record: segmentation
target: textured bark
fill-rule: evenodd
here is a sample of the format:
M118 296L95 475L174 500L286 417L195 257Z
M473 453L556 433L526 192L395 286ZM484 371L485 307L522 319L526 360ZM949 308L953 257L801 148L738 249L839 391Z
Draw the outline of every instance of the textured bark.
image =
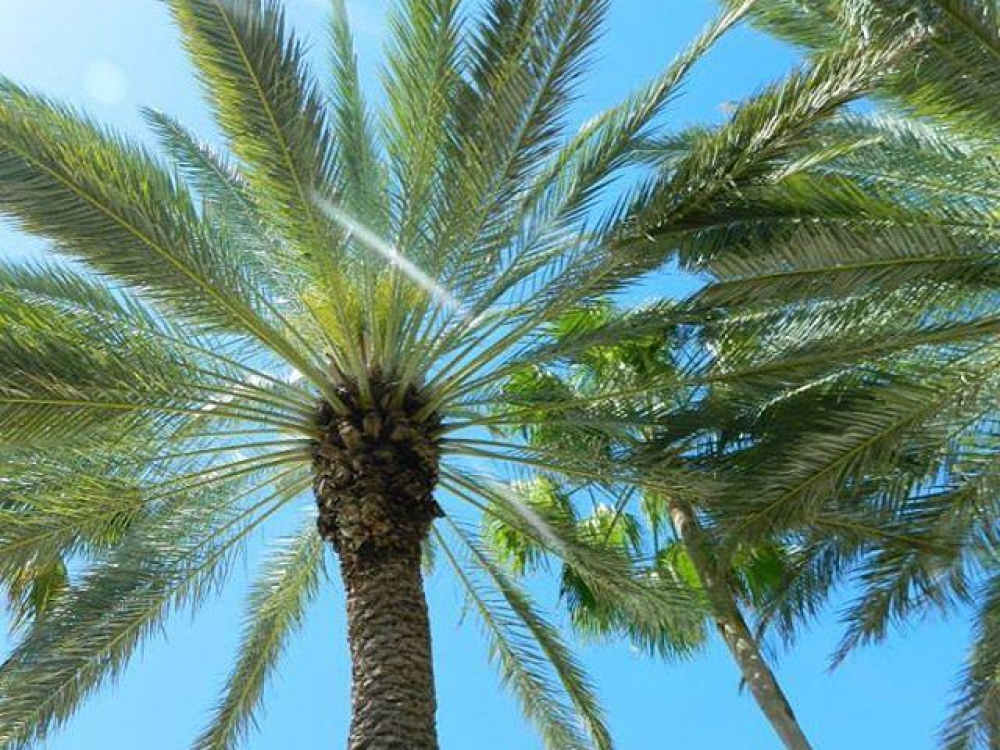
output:
M793 710L776 677L765 660L730 588L719 570L712 546L690 505L682 501L671 501L670 512L675 527L699 576L709 601L717 627L740 669L743 677L757 703L788 750L811 750L811 746L796 718Z
M325 436L314 448L315 492L319 510L318 530L337 552L347 595L348 632L352 662L352 722L348 750L437 750L436 704L429 622L421 570L421 550L434 518L441 514L432 494L437 480L436 419L425 419L417 425L411 416L420 412L420 401L412 396L392 411L386 407L349 409L347 416L337 415L326 405L319 420ZM344 400L351 404L356 398L345 392Z
M438 746L435 720L436 704L429 623L421 573L421 554L418 544L407 554L396 552L376 560L363 560L355 565L342 564L342 573L346 589L350 648L352 660L352 721L349 750L436 750Z

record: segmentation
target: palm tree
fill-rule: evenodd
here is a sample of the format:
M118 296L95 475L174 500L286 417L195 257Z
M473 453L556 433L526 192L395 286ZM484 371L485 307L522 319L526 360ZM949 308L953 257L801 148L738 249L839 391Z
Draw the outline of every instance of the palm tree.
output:
M265 0L169 0L231 153L217 154L164 114L148 115L171 164L72 110L5 81L0 84L0 210L71 261L0 265L0 415L4 494L0 499L0 576L24 615L23 636L0 671L0 747L23 748L67 719L86 697L121 671L138 646L173 610L196 606L217 589L249 534L312 488L319 517L270 554L250 595L239 656L199 748L231 748L246 734L282 648L322 580L325 548L336 551L346 591L353 674L352 749L436 748L434 682L420 557L434 550L451 566L480 618L501 672L553 748L610 747L610 739L589 684L557 635L463 519L462 512L489 513L562 560L591 592L647 633L699 628L704 613L688 587L653 577L569 524L541 517L496 481L517 467L677 496L698 492L703 478L668 463L640 466L624 456L581 452L489 435L509 374L624 332L615 321L583 339L551 340L546 324L589 300L604 297L662 263L678 242L702 236L711 205L790 168L786 159L844 104L866 93L890 72L906 42L889 49L836 51L747 103L720 135L687 152L652 136L652 126L696 60L744 11L727 13L656 79L567 138L563 118L600 27L606 0L491 0L473 15L456 0L403 0L396 11L385 71L385 105L377 117L363 98L343 6L333 3L331 93L316 85L278 3ZM557 424L587 411L608 428L602 401L552 399L504 418ZM621 201L609 207L610 186L652 166ZM647 241L669 228L669 243ZM433 525L448 507L448 525Z
M775 546L741 549L720 560L709 518L684 495L591 482L559 483L552 475L540 474L534 481L517 484L525 503L544 516L577 526L595 542L634 557L654 577L664 577L691 590L692 599L703 599L706 611L732 655L749 690L787 749L802 750L811 747L742 609L753 608L772 599L794 556ZM691 356L691 341L673 321L677 307L666 302L622 313L607 303L592 303L565 316L552 327L556 341L600 332L614 319L625 338L593 337L590 348L578 352L569 360L529 366L510 377L506 410L547 403L554 398L589 403L601 398L617 429L610 431L583 410L572 420L554 425L534 419L514 428L530 445L567 447L589 455L632 455L640 461L670 462L696 472L703 453L701 431L679 429L672 423L704 398L699 387L686 378L682 362ZM687 655L705 643L705 628L650 632L601 600L568 566L563 565L561 595L579 632L591 637L624 634L637 648L670 657ZM548 556L517 531L488 516L489 539L497 553L519 574L542 567ZM582 517L577 507L589 502L591 507Z
M687 306L692 320L710 321L700 332L710 354L692 369L713 393L696 407L713 430L729 425L717 442L716 470L723 486L714 496L713 516L730 545L777 539L796 545L798 562L764 613L763 622L790 641L803 624L816 616L834 588L848 580L856 597L842 614L847 629L833 661L838 664L860 645L881 641L894 624L936 611L974 613L974 641L942 742L948 750L995 747L1000 733L1000 573L997 567L997 307L995 219L1000 193L997 177L1000 13L991 0L795 0L763 0L752 9L757 22L821 61L845 46L890 49L907 32L916 39L902 64L874 90L877 114L855 113L820 126L811 145L793 144L780 156L787 168L715 203L713 216L677 250L682 265L709 274L713 282ZM659 206L637 221L654 241L671 241L668 224L662 233L653 224ZM687 144L707 152L724 138L725 128Z
M196 606L218 589L249 535L311 489L319 516L272 550L251 590L236 664L198 748L232 748L246 735L283 647L323 579L325 549L335 550L344 584L353 672L351 749L437 748L431 642L420 558L434 550L451 565L483 626L500 670L552 748L610 747L611 741L589 683L557 633L463 523L462 509L490 512L566 562L588 587L650 632L699 621L698 603L670 581L649 581L627 558L595 545L571 528L541 521L488 474L487 465L543 467L558 474L678 491L685 478L666 471L635 476L625 463L484 436L509 371L571 353L574 342L547 341L544 325L581 302L614 291L660 261L613 253L593 222L604 188L634 164L636 149L696 60L741 14L727 13L656 79L567 139L564 120L607 7L603 0L492 0L471 18L457 0L403 0L395 13L385 73L385 109L377 116L363 98L343 3L333 2L331 92L315 83L279 4L265 0L170 0L170 5L231 153L216 153L164 113L147 114L169 162L73 110L6 81L0 82L0 211L68 260L0 264L0 575L20 617L22 637L0 670L0 747L22 748L46 736L110 679L173 610ZM568 405L557 400L532 410L533 417L556 422ZM433 527L449 507L447 528Z

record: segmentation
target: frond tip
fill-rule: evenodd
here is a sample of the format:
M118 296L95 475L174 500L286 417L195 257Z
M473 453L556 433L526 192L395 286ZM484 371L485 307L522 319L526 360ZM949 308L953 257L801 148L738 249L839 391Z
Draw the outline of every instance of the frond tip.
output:
M236 664L227 682L226 689L209 726L194 745L197 750L233 750L245 739L259 709L267 679L276 670L277 662L289 638L301 624L308 602L316 594L323 568L324 543L315 530L315 523L311 518L299 536L287 540L272 553L251 590L247 606L247 612Z

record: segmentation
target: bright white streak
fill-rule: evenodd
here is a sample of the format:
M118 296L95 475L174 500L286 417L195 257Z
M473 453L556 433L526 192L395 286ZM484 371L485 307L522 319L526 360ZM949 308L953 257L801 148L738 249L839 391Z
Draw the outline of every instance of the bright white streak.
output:
M342 209L326 199L317 197L315 201L324 214L357 239L361 244L377 253L388 262L397 268L409 279L427 292L445 308L456 314L464 321L469 317L464 304L439 283L428 275L418 266L403 255L392 245Z
M517 495L516 491L507 493L497 492L502 488L494 484L493 491L499 494L505 494L508 501L517 508L518 512L523 518L542 538L551 548L559 554L563 554L565 549L563 544L554 533L547 522L527 503Z

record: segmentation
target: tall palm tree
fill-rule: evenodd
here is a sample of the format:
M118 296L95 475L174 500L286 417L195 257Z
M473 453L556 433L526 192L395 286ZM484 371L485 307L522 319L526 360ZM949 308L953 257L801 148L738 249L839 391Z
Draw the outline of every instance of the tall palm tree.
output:
M200 603L218 588L249 534L312 488L319 517L269 555L249 599L240 654L199 748L231 748L245 735L282 649L322 579L325 548L336 551L346 592L353 675L352 749L436 748L434 681L420 558L433 546L454 570L482 621L501 671L553 748L611 745L589 684L555 632L462 520L461 509L490 513L565 561L587 588L647 633L697 628L704 616L689 588L645 573L572 526L541 517L491 478L518 466L676 495L697 491L701 479L672 465L642 466L611 456L488 436L510 372L567 356L599 336L621 336L623 323L611 323L585 337L553 342L545 325L589 299L601 298L662 263L677 242L700 234L713 202L790 168L785 157L843 105L869 91L890 71L902 48L838 50L750 101L716 140L684 153L651 136L654 123L696 60L744 10L725 15L657 78L568 137L563 122L606 10L606 0L492 0L473 12L455 0L401 0L385 69L385 106L377 116L363 98L343 5L333 2L331 92L315 83L278 3L266 0L169 0L231 153L216 154L165 114L148 115L171 164L76 112L8 82L0 82L0 210L71 261L0 265L0 426L4 493L0 500L0 576L25 614L24 635L0 671L0 747L20 748L44 736L117 672L171 611ZM588 412L607 427L603 399L538 404L507 417L555 424ZM652 166L625 199L608 208L609 186ZM447 506L452 526L433 526ZM648 242L669 227L670 243Z
M385 108L377 116L363 98L343 2L333 2L331 91L315 83L279 4L266 0L169 0L230 151L217 154L164 113L147 115L169 162L69 108L6 81L0 82L0 211L69 260L0 264L0 575L23 622L22 637L0 670L0 747L22 748L45 736L112 677L173 610L196 606L217 590L251 533L311 489L319 515L271 552L251 590L236 664L198 748L232 748L246 735L283 647L323 579L325 549L335 550L345 588L354 685L350 748L426 750L437 746L431 643L420 558L433 547L453 568L489 638L498 667L552 748L610 747L611 741L589 683L551 626L451 509L487 510L566 562L587 586L649 631L699 622L698 602L668 581L650 581L630 563L558 523L545 523L490 479L487 465L544 467L562 476L636 482L644 487L678 491L686 478L666 471L637 475L618 461L483 436L510 370L562 356L577 343L548 341L544 324L585 300L606 294L660 263L655 257L613 253L593 220L605 187L633 164L635 151L696 60L741 14L727 13L659 77L567 139L564 120L606 10L605 0L492 0L473 15L456 0L402 0L395 11L385 73ZM558 399L519 418L557 421L567 405ZM434 528L447 506L452 527Z
M997 109L1000 92L1000 11L993 0L763 0L752 9L758 23L820 60L845 46L889 49L907 32L916 39L902 64L873 91L877 114L856 114L823 124L808 148L790 147L782 156L789 169L719 203L719 217L677 250L682 265L710 274L712 283L688 305L692 319L711 321L701 332L712 354L693 368L714 394L697 406L710 425L730 424L715 465L726 488L715 496L713 516L733 545L778 537L798 546L799 562L763 618L787 639L816 615L836 585L849 581L855 598L842 614L847 628L835 664L858 646L882 640L894 624L935 611L973 613L975 637L942 742L950 750L995 747L1000 733L1000 570L997 566L997 363L996 214L999 206ZM715 133L693 143L697 149L719 137ZM648 226L654 242L671 239Z

